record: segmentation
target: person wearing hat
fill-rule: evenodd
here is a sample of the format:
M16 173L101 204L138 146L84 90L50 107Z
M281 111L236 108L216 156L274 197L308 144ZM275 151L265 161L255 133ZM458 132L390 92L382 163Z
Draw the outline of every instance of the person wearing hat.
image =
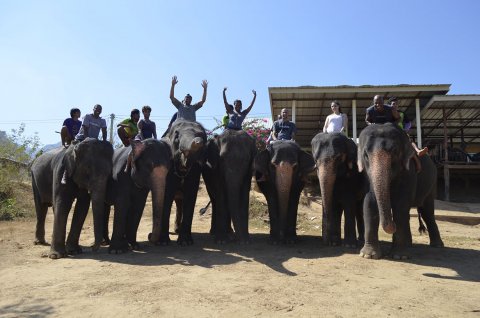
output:
M193 105L191 104L192 100L192 96L189 94L187 94L182 102L175 98L174 94L174 90L175 86L178 82L177 77L173 75L172 79L172 83L170 93L170 98L173 104L177 109L177 116L176 120L182 119L189 121L196 121L196 111L202 107L206 100L208 82L205 80L202 81L201 85L203 88L203 93L202 100Z

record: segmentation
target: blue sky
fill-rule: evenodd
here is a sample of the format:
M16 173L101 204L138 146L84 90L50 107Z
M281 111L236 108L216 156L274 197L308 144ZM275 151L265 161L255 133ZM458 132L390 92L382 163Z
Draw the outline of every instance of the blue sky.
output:
M189 92L196 102L202 98L201 80L209 80L207 102L197 113L197 119L210 129L215 126L214 116L219 119L223 116L222 88L228 86L227 96L231 102L238 97L247 106L252 98L251 89L257 89L257 101L250 115L257 117L270 117L268 87L312 85L317 86L339 85L452 84L450 94L479 94L480 1L269 1L87 1L1 1L0 6L0 103L3 115L0 121L0 130L10 131L25 122L27 135L37 132L43 145L61 140L57 133L72 107L80 108L83 115L91 112L95 103L103 105L103 118L114 112L119 120L129 117L130 110L148 104L153 108L152 116L161 134L175 110L169 99L171 77L177 74L179 82L176 88L176 97L181 100Z

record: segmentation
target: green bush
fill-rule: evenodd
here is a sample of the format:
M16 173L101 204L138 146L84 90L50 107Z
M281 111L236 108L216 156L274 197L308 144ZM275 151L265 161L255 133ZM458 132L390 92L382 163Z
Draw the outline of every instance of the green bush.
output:
M19 217L25 217L24 213L17 208L16 199L14 198L8 198L0 201L0 221L9 221Z

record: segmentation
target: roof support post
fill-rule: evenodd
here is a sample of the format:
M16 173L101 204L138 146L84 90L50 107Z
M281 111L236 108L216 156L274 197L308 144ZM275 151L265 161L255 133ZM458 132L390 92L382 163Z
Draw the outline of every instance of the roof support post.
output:
M417 138L417 144L420 149L424 148L423 147L422 142L421 120L420 103L419 98L415 99L416 119Z
M352 101L352 138L355 143L357 143L357 101L358 100L354 99Z
M292 103L292 120L295 124L296 122L296 100L293 100Z

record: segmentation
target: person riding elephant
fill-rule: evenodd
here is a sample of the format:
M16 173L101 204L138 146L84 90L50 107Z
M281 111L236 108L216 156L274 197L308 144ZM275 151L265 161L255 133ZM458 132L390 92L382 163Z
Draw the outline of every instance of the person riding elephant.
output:
M251 185L253 162L256 152L255 140L244 131L240 130L226 129L223 133L208 141L207 146L207 164L203 166L202 174L212 205L212 221L211 234L215 235L215 240L220 243L227 241L232 222L235 230L236 239L244 243L248 243L250 241L248 227L249 196Z
M175 200L177 208L176 221L178 236L177 242L181 245L189 245L193 244L193 239L191 233L192 222L199 184L202 167L205 163L206 159L206 146L207 138L205 130L199 122L177 119L171 127L167 135L171 145L173 159L172 168L168 171L163 215L159 243L166 244L170 243L169 234L169 220L173 201Z
M285 140L278 140L270 145L268 148L258 153L254 160L254 167L257 184L267 200L270 222L270 238L274 244L281 242L292 243L297 241L296 228L297 214L300 195L304 187L307 174L315 169L315 163L311 155L302 150L299 145L293 141Z
M436 166L428 155L420 158L422 166L421 172L417 173L411 158L416 155L408 137L397 125L390 123L381 125L375 125L367 126L361 133L359 137L358 154L358 163L359 171L365 170L368 177L369 189L364 200L365 244L359 255L366 258L380 258L382 254L378 238L378 227L380 223L385 232L393 235L392 256L397 259L409 257L408 249L412 244L412 239L409 222L411 207L417 207L418 212L426 223L430 239L430 245L436 247L442 247L443 243L434 217L434 203L437 175Z
M357 148L356 144L342 133L319 133L311 140L312 148L312 153L316 163L318 177L322 199L322 209L323 213L322 224L322 236L324 243L332 245L341 245L341 222L342 212L345 212L344 233L344 245L348 247L356 247L359 241L364 241L363 215L362 210L363 201L366 191L366 181L363 175L359 173L357 165ZM357 235L356 226L358 229L358 242Z
M116 148L113 158L113 169L110 191L109 205L114 205L114 220L112 237L108 251L125 252L130 248L138 250L137 231L149 191L152 196L152 209L153 227L148 239L153 243L158 243L160 234L160 226L163 214L166 183L167 175L171 167L172 154L170 143L166 140L147 139L142 141L133 141L129 147ZM129 156L131 160L130 169L125 170Z
M67 149L63 147L44 153L35 160L31 167L32 183L37 220L35 244L47 245L45 238L45 218L49 206L53 206L54 216L54 221L51 248L49 257L54 259L64 257L68 254L80 253L79 237L91 200L94 220L95 241L92 247L94 251L98 250L103 239L104 206L107 183L112 171L113 146L108 142L92 138L88 138L83 141L70 145ZM70 231L67 240L65 241L68 214L75 199L76 203ZM68 174L65 183L61 182L65 170Z

